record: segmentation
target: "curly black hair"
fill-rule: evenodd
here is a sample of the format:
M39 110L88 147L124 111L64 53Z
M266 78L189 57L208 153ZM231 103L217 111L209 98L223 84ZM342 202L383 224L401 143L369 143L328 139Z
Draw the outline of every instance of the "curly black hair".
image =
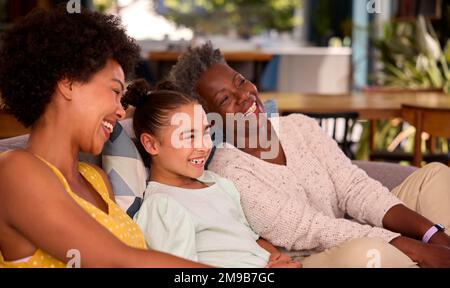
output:
M75 81L86 82L96 73L104 68L108 59L113 59L119 63L128 79L133 71L139 57L139 47L133 39L127 36L119 18L111 15L105 15L84 9L79 13L69 14L63 5L51 11L36 10L3 34L0 43L0 92L5 110L13 115L23 124L27 127L31 126L41 115L50 101L58 81L65 78Z
M200 98L199 97L195 90L195 86L201 75L205 71L215 64L226 64L226 62L223 55L219 49L214 49L211 42L207 41L206 43L198 47L189 47L188 50L181 55L177 62L172 68L167 79L176 86L180 92Z

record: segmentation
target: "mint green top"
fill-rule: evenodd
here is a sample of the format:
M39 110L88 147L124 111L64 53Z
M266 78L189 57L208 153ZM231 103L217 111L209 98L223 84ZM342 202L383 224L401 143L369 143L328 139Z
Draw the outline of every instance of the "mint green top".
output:
M254 268L263 267L267 264L270 254L255 242L260 237L253 232L247 221L240 204L240 195L231 181L221 177L211 171L206 171L198 180L209 186L202 189L187 189L170 186L155 182L149 182L146 190L143 204L134 219L143 231L149 248L169 253L181 257L217 267L250 267Z

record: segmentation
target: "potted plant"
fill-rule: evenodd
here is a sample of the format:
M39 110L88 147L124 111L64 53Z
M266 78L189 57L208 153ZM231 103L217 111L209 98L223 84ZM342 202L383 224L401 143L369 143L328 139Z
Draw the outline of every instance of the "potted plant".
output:
M372 78L377 86L366 88L364 92L439 92L450 93L450 74L449 70L450 56L450 40L442 47L430 22L420 15L415 21L400 21L386 24L384 28L384 36L380 39L372 39L372 43L379 53L379 63L381 67ZM412 152L413 143L414 127L407 125L400 119L377 121L374 138L376 149L393 152L401 148L405 152ZM363 158L367 157L369 134L367 124L361 139L361 145L357 155ZM443 152L448 147L447 140L443 139L439 144ZM430 135L422 135L423 140L427 139Z
M450 92L450 72L449 68L450 56L450 41L449 39L443 49L430 22L426 20L423 16L419 16L415 22L399 22L386 25L384 31L384 37L381 39L374 39L372 42L375 48L379 51L381 64L381 68L375 75L375 83L383 87L388 87L394 91L398 90L407 91L425 91L429 90Z

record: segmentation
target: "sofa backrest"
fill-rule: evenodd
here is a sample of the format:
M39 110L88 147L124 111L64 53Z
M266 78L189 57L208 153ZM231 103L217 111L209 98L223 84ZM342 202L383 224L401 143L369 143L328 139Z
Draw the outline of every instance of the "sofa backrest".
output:
M4 139L0 139L0 153L9 150L25 148L29 137L29 133L24 135ZM102 165L102 160L101 155L92 155L80 152L79 156L79 160L83 162L92 163L97 165L101 167ZM132 120L133 119L130 118L119 121L125 131L130 137L134 137L134 133L132 125Z

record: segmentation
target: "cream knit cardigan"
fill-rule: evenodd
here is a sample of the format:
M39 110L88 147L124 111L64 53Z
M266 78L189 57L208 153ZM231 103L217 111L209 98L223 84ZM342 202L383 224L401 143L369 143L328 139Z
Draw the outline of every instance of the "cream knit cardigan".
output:
M269 163L241 151L228 143L217 149L209 169L218 174L233 181L241 195L241 202L248 221L255 232L275 245L291 250L310 250L321 251L338 245L353 238L366 237L380 238L388 242L400 235L382 228L382 220L386 212L392 207L402 202L376 180L369 178L367 174L352 163L341 151L337 145L320 127L315 120L299 114L293 114L286 117L272 118L271 122L276 130L287 159L287 165L283 166ZM355 220L343 219L346 213Z

